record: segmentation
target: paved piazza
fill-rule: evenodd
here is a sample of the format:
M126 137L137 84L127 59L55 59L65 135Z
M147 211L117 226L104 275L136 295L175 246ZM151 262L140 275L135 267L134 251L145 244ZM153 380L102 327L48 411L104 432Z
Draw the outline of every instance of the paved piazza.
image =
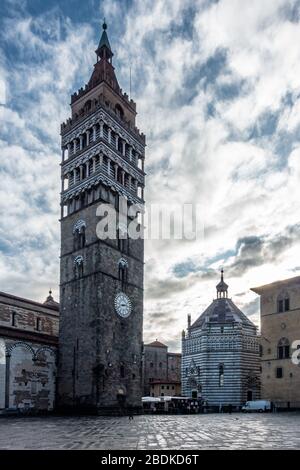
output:
M290 412L288 413L258 414L230 414L177 415L136 416L133 421L129 421L127 417L67 417L23 418L5 417L0 418L0 449L127 449L215 449L300 449L300 413Z

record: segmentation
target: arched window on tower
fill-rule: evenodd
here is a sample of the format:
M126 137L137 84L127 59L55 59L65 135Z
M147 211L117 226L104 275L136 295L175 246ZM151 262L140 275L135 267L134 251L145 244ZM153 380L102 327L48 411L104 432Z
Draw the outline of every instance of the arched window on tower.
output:
M119 281L121 281L121 288L122 290L126 290L128 281L128 263L126 259L124 258L120 258L118 264L118 273Z
M286 311L290 310L290 300L288 296L286 298L285 296L284 303L284 310Z
M74 251L77 251L79 248L79 229L76 229L74 233L73 231L74 238L73 236L73 247Z
M122 174L122 170L119 170L118 173L117 180L121 185L123 180Z
M83 257L81 256L76 256L76 257L74 260L74 270L75 278L77 279L82 277L83 275Z
M223 387L224 383L224 366L225 365L221 364L219 366L219 386L222 387Z
M87 112L91 110L92 104L91 100L90 99L86 101L84 105L84 110Z
M121 119L125 118L124 117L124 112L122 107L118 104L116 104L115 108L115 112L117 116Z
M128 255L129 249L129 241L128 237L127 228L119 226L118 231L117 229L118 248L122 253L127 253Z
M85 232L86 230L86 224L83 220L79 220L74 224L73 231L73 245L74 251L81 249L85 246L86 238Z
M86 197L87 193L86 192L82 192L84 193L80 194L79 199L79 207L80 209L84 207L85 207L86 203ZM84 171L83 174L84 176Z
M286 338L281 338L278 343L277 349L277 353L278 359L285 359L290 357L290 344L288 339Z
M282 313L290 310L290 300L289 296L287 292L279 294L279 295L277 299L277 311L278 313Z

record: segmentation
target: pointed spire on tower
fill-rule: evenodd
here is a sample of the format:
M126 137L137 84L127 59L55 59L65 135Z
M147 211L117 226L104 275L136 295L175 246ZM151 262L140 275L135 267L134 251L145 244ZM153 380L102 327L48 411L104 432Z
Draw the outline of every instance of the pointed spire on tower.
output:
M107 29L107 25L104 18L104 21L102 27L103 31L100 39L98 47L95 52L96 52L97 56L97 61L100 59L104 59L109 62L111 63L111 62L113 55L109 41L106 31Z
M97 61L94 66L94 70L88 84L88 88L90 89L100 84L102 81L106 81L109 85L112 88L118 93L120 92L120 88L116 77L112 63L112 59L113 55L107 34L107 25L104 18L104 21L102 27L102 34L100 39L99 44L95 52L97 56Z
M221 272L221 279L219 283L218 283L216 287L217 291L217 298L227 298L228 296L228 286L224 281L224 271L222 267Z

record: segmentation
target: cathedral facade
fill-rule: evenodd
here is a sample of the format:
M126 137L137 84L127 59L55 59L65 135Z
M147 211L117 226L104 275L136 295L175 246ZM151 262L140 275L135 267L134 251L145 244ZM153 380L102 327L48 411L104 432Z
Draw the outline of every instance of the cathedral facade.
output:
M0 415L3 410L27 413L32 411L41 412L52 411L55 407L55 400L57 365L58 329L59 321L59 304L55 302L50 292L45 302L41 303L6 293L0 291Z
M101 413L114 413L126 408L141 409L142 385L143 270L144 246L143 239L130 237L127 230L128 224L135 221L136 227L140 227L139 223L128 210L138 207L141 213L143 209L145 137L135 126L136 105L119 86L112 63L113 56L104 22L102 35L96 53L97 60L89 83L71 96L72 117L61 126L62 143L61 244L60 329L59 335L58 406L62 409L88 409ZM105 206L108 211L113 210L116 215L116 229L113 237L100 238L97 227L100 220L98 207Z
M189 315L187 332L182 331L182 363L181 378L183 395L203 399L208 406L221 408L230 405L238 409L248 400L254 400L260 398L260 381L259 346L256 327L228 296L228 286L224 281L222 270L221 280L217 286L217 297L200 316L195 322L191 324L191 319Z

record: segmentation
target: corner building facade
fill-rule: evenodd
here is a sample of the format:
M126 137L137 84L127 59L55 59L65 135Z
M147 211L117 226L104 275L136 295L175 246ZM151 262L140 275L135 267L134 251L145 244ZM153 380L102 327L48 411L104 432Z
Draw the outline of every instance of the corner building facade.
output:
M128 206L143 208L145 137L135 126L136 106L120 88L112 64L113 55L106 32L107 26L103 23L103 30L99 45L96 51L97 61L88 84L71 97L72 117L61 126L62 144L62 156L61 173L62 181L61 204L61 306L59 339L58 406L62 409L83 409L102 414L119 413L127 408L141 410L142 382L143 271L144 245L143 239L129 239L124 222L119 222L121 210L127 224L133 221L121 207L120 201L125 199ZM98 237L96 228L101 219L97 214L97 209L103 204L109 204L110 209L116 209L117 221L115 238L103 240Z
M300 351L298 352L300 337L300 276L282 280L254 288L251 290L260 295L261 334L260 340L261 354L261 365L262 371L261 376L262 394L262 398L271 400L277 408L288 409L300 409ZM294 361L293 354L295 355Z

